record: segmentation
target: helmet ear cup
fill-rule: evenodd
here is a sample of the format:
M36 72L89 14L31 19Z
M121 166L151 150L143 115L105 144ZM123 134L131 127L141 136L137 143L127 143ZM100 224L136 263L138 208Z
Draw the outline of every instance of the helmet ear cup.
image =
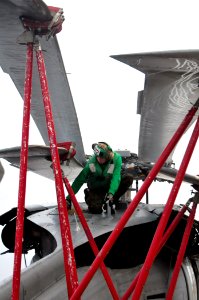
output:
M97 146L97 143L93 143L95 144L92 144L92 148L94 151L96 144Z

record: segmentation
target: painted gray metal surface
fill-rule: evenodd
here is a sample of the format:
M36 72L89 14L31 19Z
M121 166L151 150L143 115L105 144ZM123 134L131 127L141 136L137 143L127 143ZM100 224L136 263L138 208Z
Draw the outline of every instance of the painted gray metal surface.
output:
M46 66L49 89L56 132L57 142L71 141L76 143L76 147L77 151L76 158L81 164L85 162L85 157L81 135L77 116L68 81L57 39L57 38L51 38L47 41L44 37L40 39L42 47ZM49 20L52 18L46 5L40 0L35 1L31 0L26 1L10 0L0 0L0 25L0 41L1 45L0 50L0 65L4 72L9 74L21 96L23 99L24 87L24 80L26 60L26 46L17 44L17 38L23 33L24 29L19 18L20 16L24 16L34 18L41 20ZM49 145L46 123L44 114L43 103L36 62L34 58L32 98L31 114L37 126L46 145Z
M28 170L37 174L45 177L49 179L54 180L54 175L52 167L52 160L50 159L51 155L50 148L49 146L33 145L29 145L28 154L28 164L27 166ZM81 164L77 161L75 157L74 157L67 161L60 161L61 167L69 181L73 181L83 168ZM14 167L20 168L20 155L21 147L14 147L12 148L0 149L0 157L8 161ZM58 152L60 156L66 154L67 152L65 148L58 147Z
M1 181L4 175L4 169L0 161L0 181Z
M23 288L21 291L20 300L52 300L56 299L63 300L68 299L66 287L66 283L64 274L64 270L62 270L63 260L59 254L62 253L56 253L47 259L36 268L33 264L32 267L31 272L24 272L22 275ZM159 294L165 294L167 289L167 275L168 270L162 261L157 260L152 267L150 278L142 295L139 300L146 300L148 296ZM80 299L88 300L99 299L108 300L113 299L100 271L97 271L92 280ZM125 269L112 269L108 268L108 271L120 296L122 296L131 283L133 279L142 266L138 266L137 268ZM173 299L174 300L190 299L188 297L184 275L182 270L180 270L179 278L176 287ZM1 288L0 294L3 300L11 300L10 286L10 282L6 282ZM88 267L82 267L78 269L78 277L80 281L88 270ZM192 294L191 300L198 300L197 295ZM63 273L57 273L58 269L63 271ZM157 299L166 299L164 298L154 298Z
M199 76L199 50L186 50L184 51L178 51L146 53L115 55L112 57L144 73L145 79L144 91L140 92L138 96L138 113L141 114L138 154L139 158L147 162L155 162L158 158L168 143L190 108L195 103L199 96L199 90L198 86ZM167 160L168 164L172 162L172 153Z
M42 211L31 216L28 219L51 232L56 239L58 247L53 253L34 263L26 269L22 271L21 278L21 282L20 299L29 300L33 299L42 300L67 299L67 293L64 268L63 258L59 225L58 211L56 207L51 209ZM140 300L145 300L148 296L166 293L168 286L168 279L170 274L172 274L172 270L169 263L160 258L158 258L153 266L149 278L141 296ZM87 213L83 204L82 206L86 219L94 237L102 235L113 230L115 226L121 217L122 212L118 212L115 217L99 215L94 215ZM163 210L163 205L148 205L140 203L133 216L129 220L125 227L138 226L145 224L145 226L156 220ZM141 267L141 264L132 268L118 269L107 268L119 294L122 296ZM94 276L84 293L82 299L88 300L96 298L103 299L112 299L109 291L100 270ZM191 279L193 286L187 290L187 274L185 277L184 273L190 272L191 264L188 264L188 258L186 262L181 270L173 299L176 300L189 299L188 294L189 290L193 292L191 300L197 300L196 283L193 283L193 279L188 278L190 284ZM74 247L75 248L87 242L87 238L79 222L73 214L69 215ZM12 279L7 279L0 286L0 299L7 300L11 298L11 293ZM88 269L88 266L78 267L78 277L80 281ZM139 243L139 241L135 241L135 248Z
M199 298L199 296L197 288L197 280L192 266L190 260L186 257L182 265L182 269L185 275L185 279L186 278L188 292L189 300L194 300Z

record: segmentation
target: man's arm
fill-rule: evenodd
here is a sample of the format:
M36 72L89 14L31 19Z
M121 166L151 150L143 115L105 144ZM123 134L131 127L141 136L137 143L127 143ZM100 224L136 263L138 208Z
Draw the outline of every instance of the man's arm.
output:
M89 168L88 164L87 164L75 179L71 186L74 192L75 195L78 191L79 191L83 184L87 182L88 175L90 171ZM69 199L70 198L68 194L67 199Z
M117 155L117 156L114 162L114 167L113 176L111 181L110 186L108 193L112 194L113 195L114 195L118 188L121 180L121 171L122 163L122 159L120 155Z

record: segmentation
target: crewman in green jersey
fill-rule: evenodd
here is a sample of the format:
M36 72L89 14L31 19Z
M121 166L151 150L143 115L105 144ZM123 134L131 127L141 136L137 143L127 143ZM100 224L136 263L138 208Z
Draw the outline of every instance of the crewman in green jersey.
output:
M133 177L129 175L121 176L122 163L122 159L120 154L112 150L112 149L107 143L103 142L99 142L92 145L92 147L94 154L89 160L86 165L74 181L72 185L72 188L75 194L79 191L83 184L87 183L87 187L84 191L85 195L85 202L87 203L89 211L92 213L102 213L102 211L107 212L107 205L111 206L111 213L114 214L115 212L115 207L117 210L117 205L120 198L127 190L131 185L133 181ZM71 197L67 196L67 201L69 208L71 205L70 198Z

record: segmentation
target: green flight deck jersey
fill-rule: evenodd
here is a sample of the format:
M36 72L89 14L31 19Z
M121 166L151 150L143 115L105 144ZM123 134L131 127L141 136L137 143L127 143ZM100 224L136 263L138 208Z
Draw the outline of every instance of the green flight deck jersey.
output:
M121 174L122 160L121 155L116 152L113 152L114 154L113 158L109 160L104 164L99 164L97 160L96 155L93 155L89 160L84 168L76 178L73 183L72 188L75 194L76 194L84 183L87 183L89 189L94 190L107 187L107 193L112 193L110 194L114 195L118 188L121 180Z

